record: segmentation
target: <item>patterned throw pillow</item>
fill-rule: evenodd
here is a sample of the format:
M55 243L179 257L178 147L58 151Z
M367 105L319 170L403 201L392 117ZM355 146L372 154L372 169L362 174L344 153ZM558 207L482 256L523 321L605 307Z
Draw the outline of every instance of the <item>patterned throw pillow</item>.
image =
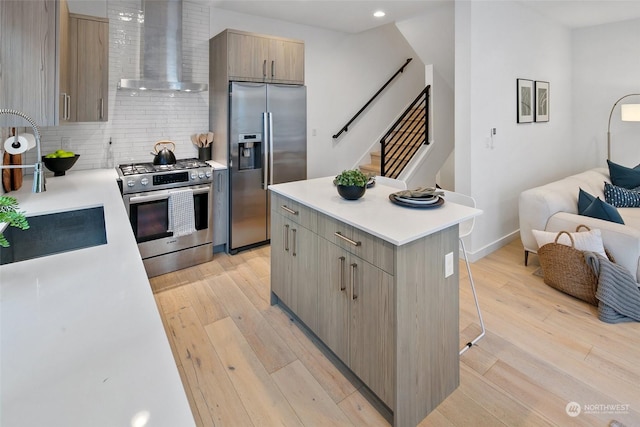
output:
M635 189L632 190L616 186L605 182L604 191L605 201L610 204L616 207L640 207L640 193Z

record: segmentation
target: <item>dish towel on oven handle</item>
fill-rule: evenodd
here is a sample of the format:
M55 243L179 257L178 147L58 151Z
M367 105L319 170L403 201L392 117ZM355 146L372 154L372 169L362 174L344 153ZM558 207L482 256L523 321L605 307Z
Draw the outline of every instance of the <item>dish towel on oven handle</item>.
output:
M169 218L168 219L168 231L173 232L174 237L177 237L190 234L195 232L195 217L194 210L193 191L189 189L170 192L168 203Z

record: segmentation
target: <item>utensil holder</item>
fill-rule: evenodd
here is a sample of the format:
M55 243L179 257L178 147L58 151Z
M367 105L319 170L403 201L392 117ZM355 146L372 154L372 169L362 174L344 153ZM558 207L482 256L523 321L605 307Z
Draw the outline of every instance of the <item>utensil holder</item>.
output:
M212 149L211 145L206 147L198 147L198 159L202 161L207 161L212 159Z

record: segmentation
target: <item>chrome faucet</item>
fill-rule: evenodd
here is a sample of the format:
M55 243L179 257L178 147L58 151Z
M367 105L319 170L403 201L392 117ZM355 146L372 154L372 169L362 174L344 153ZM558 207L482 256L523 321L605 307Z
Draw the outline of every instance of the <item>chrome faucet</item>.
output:
M19 168L23 169L33 167L34 169L34 174L32 192L37 193L46 191L46 184L42 161L40 135L38 128L34 120L24 113L16 110L2 108L4 109L0 109L0 115L6 114L7 115L13 115L24 119L29 123L33 130L36 142L37 158L35 164L29 165L0 165L0 169L12 169Z

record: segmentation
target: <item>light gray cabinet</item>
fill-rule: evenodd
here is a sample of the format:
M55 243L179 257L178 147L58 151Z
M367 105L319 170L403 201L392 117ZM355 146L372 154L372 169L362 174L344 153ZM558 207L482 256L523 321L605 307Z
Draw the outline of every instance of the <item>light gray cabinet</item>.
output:
M458 225L452 226L399 246L394 245L351 224L347 224L280 194L272 192L271 285L273 303L281 299L332 352L368 386L393 412L395 426L415 426L459 386L458 269L456 264L452 275L444 278L443 269L444 254L451 253L457 260L458 248ZM287 249L287 232L301 225L307 230L304 234L297 231L296 247L303 247L312 254L314 244L316 253L312 260L316 267L315 275L311 263L307 269L294 269ZM300 301L311 302L315 295L316 322L307 323L305 311L314 310L311 306L300 307ZM317 276L317 286L313 289L307 287L309 281Z
M393 346L394 331L393 276L343 248L320 237L318 241L318 262L326 269L318 287L319 320L316 335L365 383L384 403L393 408L394 377L393 372L394 351ZM354 248L361 248L363 241L355 241Z
M107 19L84 15L69 14L68 76L69 84L69 93L62 116L66 120L70 122L95 122L108 120L108 100L109 78L108 74L109 66L108 60L109 44L109 24Z
M319 274L317 261L318 237L315 231L311 230L303 225L315 228L313 211L277 197L272 199L271 222L271 257L276 257L280 261L276 264L272 263L271 284L273 293L303 321L307 326L313 330L317 329L318 315L318 305L317 298ZM311 221L307 221L307 213L311 214Z
M272 193L271 230L271 291L312 330L325 344L389 406L393 408L394 390L393 362L394 358L393 340L394 334L393 276L358 255L377 260L383 266L393 271L393 247L382 240L334 220L292 200ZM324 233L336 239L335 244L323 237Z
M61 26L59 21L60 9L64 3L53 0L1 0L0 5L0 108L11 108L27 113L39 126L52 126L58 124L59 106L59 83L58 79L59 59L57 53ZM25 124L20 118L5 115L0 118L0 126L24 126Z
M212 45L220 52L213 55L220 59L224 59L227 65L226 70L228 80L237 81L250 81L274 83L304 84L304 45L303 41L272 36L268 36L227 29L213 39L217 41Z
M226 250L227 241L228 207L228 169L219 169L213 171L213 238L214 252L222 252Z

